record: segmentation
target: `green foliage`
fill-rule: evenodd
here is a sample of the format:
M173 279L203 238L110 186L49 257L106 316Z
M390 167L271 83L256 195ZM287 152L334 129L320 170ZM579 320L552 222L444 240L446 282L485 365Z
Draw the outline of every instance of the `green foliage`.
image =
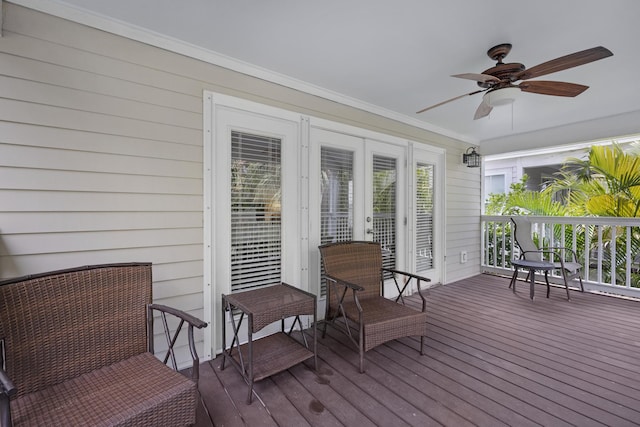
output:
M587 214L594 216L635 217L640 217L640 153L636 151L625 152L619 145L614 144L610 146L597 146L591 147L587 160L570 160L565 168L574 168L578 179L576 189L580 193L570 202L583 204L584 210Z
M640 218L640 144L633 145L625 152L617 143L610 146L592 146L586 159L569 159L563 168L546 186L543 191L534 191L526 190L526 174L520 182L512 184L508 194L490 194L485 211L489 215L583 216ZM626 249L629 244L632 256L640 255L640 227L632 227L629 241L624 226L614 231L612 225L602 229L603 250L606 255L602 257L603 279L608 282L611 278L611 271L615 270L617 284L623 284L626 279ZM586 239L594 245L598 242L596 227L566 226L564 233L564 245L570 247L575 232L578 252L583 252ZM640 273L632 270L631 284L635 287L640 287ZM555 241L561 241L560 226L553 230ZM615 242L616 258L611 260L611 248ZM591 257L596 248L592 246L589 250ZM583 260L583 253L578 253L579 258Z
M526 190L526 183L528 178L525 174L520 182L512 184L508 194L490 194L488 203L485 210L488 215L527 214L549 216L593 216L640 217L640 146L634 146L626 152L617 143L610 146L592 146L586 160L570 159L552 181L541 191ZM555 201L561 193L564 202Z
M567 213L564 205L553 200L549 189L541 192L528 190L525 188L528 177L525 173L520 182L511 184L509 193L503 194L490 194L488 203L485 208L485 213L489 215L536 215L563 216Z

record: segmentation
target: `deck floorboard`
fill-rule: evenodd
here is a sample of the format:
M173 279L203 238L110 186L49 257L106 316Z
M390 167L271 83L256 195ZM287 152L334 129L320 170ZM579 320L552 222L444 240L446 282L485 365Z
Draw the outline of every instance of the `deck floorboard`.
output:
M318 372L314 371L309 360L255 384L253 404L246 405L247 386L233 366L220 371L221 358L203 363L200 370L201 405L198 409L198 426L451 426L640 426L640 301L571 291L571 301L567 301L564 289L552 287L550 298L545 298L546 288L537 284L535 300L529 300L528 284L518 280L516 294L508 288L509 278L490 275L481 275L430 290L428 298L428 336L425 341L425 356L419 356L419 338L408 337L383 344L365 353L365 374L358 373L358 352L343 334L329 326L326 338L318 340ZM410 297L408 303L419 307L416 298Z

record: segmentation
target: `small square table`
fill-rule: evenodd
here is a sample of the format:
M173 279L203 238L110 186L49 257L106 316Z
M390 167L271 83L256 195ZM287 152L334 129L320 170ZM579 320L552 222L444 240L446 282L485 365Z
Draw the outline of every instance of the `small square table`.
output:
M530 286L530 299L534 300L534 293L535 271L544 271L545 279L547 287L547 299L549 296L550 287L548 279L548 272L556 268L552 262L544 261L536 261L520 259L518 260L512 260L512 264L514 268L514 272L509 287L513 287L513 292L516 292L515 285L518 273L518 269L520 268L529 270Z
M249 386L247 404L251 404L254 382L287 369L310 358L314 358L314 368L317 372L317 341L316 318L317 304L315 295L285 283L222 296L223 358L221 369L224 369L227 358L237 368ZM299 315L313 315L313 343L310 349ZM254 341L252 334L279 320L281 323L281 331ZM246 344L240 345L238 334L246 314L248 318L248 340ZM234 335L230 345L227 349L225 318L227 312L231 313L231 321ZM291 336L296 324L300 329L302 342ZM285 319L296 316L288 332L285 331ZM240 316L237 324L232 310L240 310Z

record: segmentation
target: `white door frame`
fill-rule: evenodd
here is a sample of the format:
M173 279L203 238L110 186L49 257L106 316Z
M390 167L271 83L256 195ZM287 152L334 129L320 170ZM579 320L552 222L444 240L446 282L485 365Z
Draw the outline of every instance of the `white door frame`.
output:
M220 325L222 316L221 295L231 292L229 245L219 243L230 242L230 230L228 226L220 227L220 224L229 224L231 215L229 203L231 182L230 172L231 156L228 138L232 129L260 134L269 134L282 139L285 145L282 151L282 172L289 176L282 183L282 218L283 224L282 281L301 287L299 224L300 218L298 210L300 194L300 183L299 158L301 116L295 113L232 97L205 91L204 96L205 127L204 132L204 265L204 316L210 327L204 334L205 359L211 359L222 350L221 334L217 331L228 324Z

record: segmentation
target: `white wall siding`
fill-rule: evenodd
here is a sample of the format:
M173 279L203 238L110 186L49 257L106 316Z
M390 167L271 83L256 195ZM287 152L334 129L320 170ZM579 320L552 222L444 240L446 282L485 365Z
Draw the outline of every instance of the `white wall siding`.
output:
M154 300L189 311L196 316L203 316L203 139L202 94L206 89L447 149L447 248L446 279L450 281L479 272L479 170L468 169L459 161L466 145L428 131L151 46L4 2L4 37L0 38L0 278L89 264L136 261L153 262ZM469 262L460 268L458 253L464 247L469 253Z
M475 275L480 273L480 220L481 206L480 202L481 174L481 168L468 168L462 161L462 152L449 150L447 154L447 177L446 188L447 200L446 257L447 272L446 281L451 282ZM460 251L467 251L467 263L460 263Z
M153 262L154 301L180 307L197 316L203 315L202 282L202 144L201 83L185 91L176 90L175 81L185 79L118 57L118 37L109 36L100 41L102 49L112 50L112 57L97 53L76 44L91 39L100 32L5 3L4 37L0 39L0 278L90 264L137 261ZM153 50L132 42L132 49L144 60L143 50L153 54ZM73 31L75 38L64 38L67 31ZM159 338L158 349L167 347Z

